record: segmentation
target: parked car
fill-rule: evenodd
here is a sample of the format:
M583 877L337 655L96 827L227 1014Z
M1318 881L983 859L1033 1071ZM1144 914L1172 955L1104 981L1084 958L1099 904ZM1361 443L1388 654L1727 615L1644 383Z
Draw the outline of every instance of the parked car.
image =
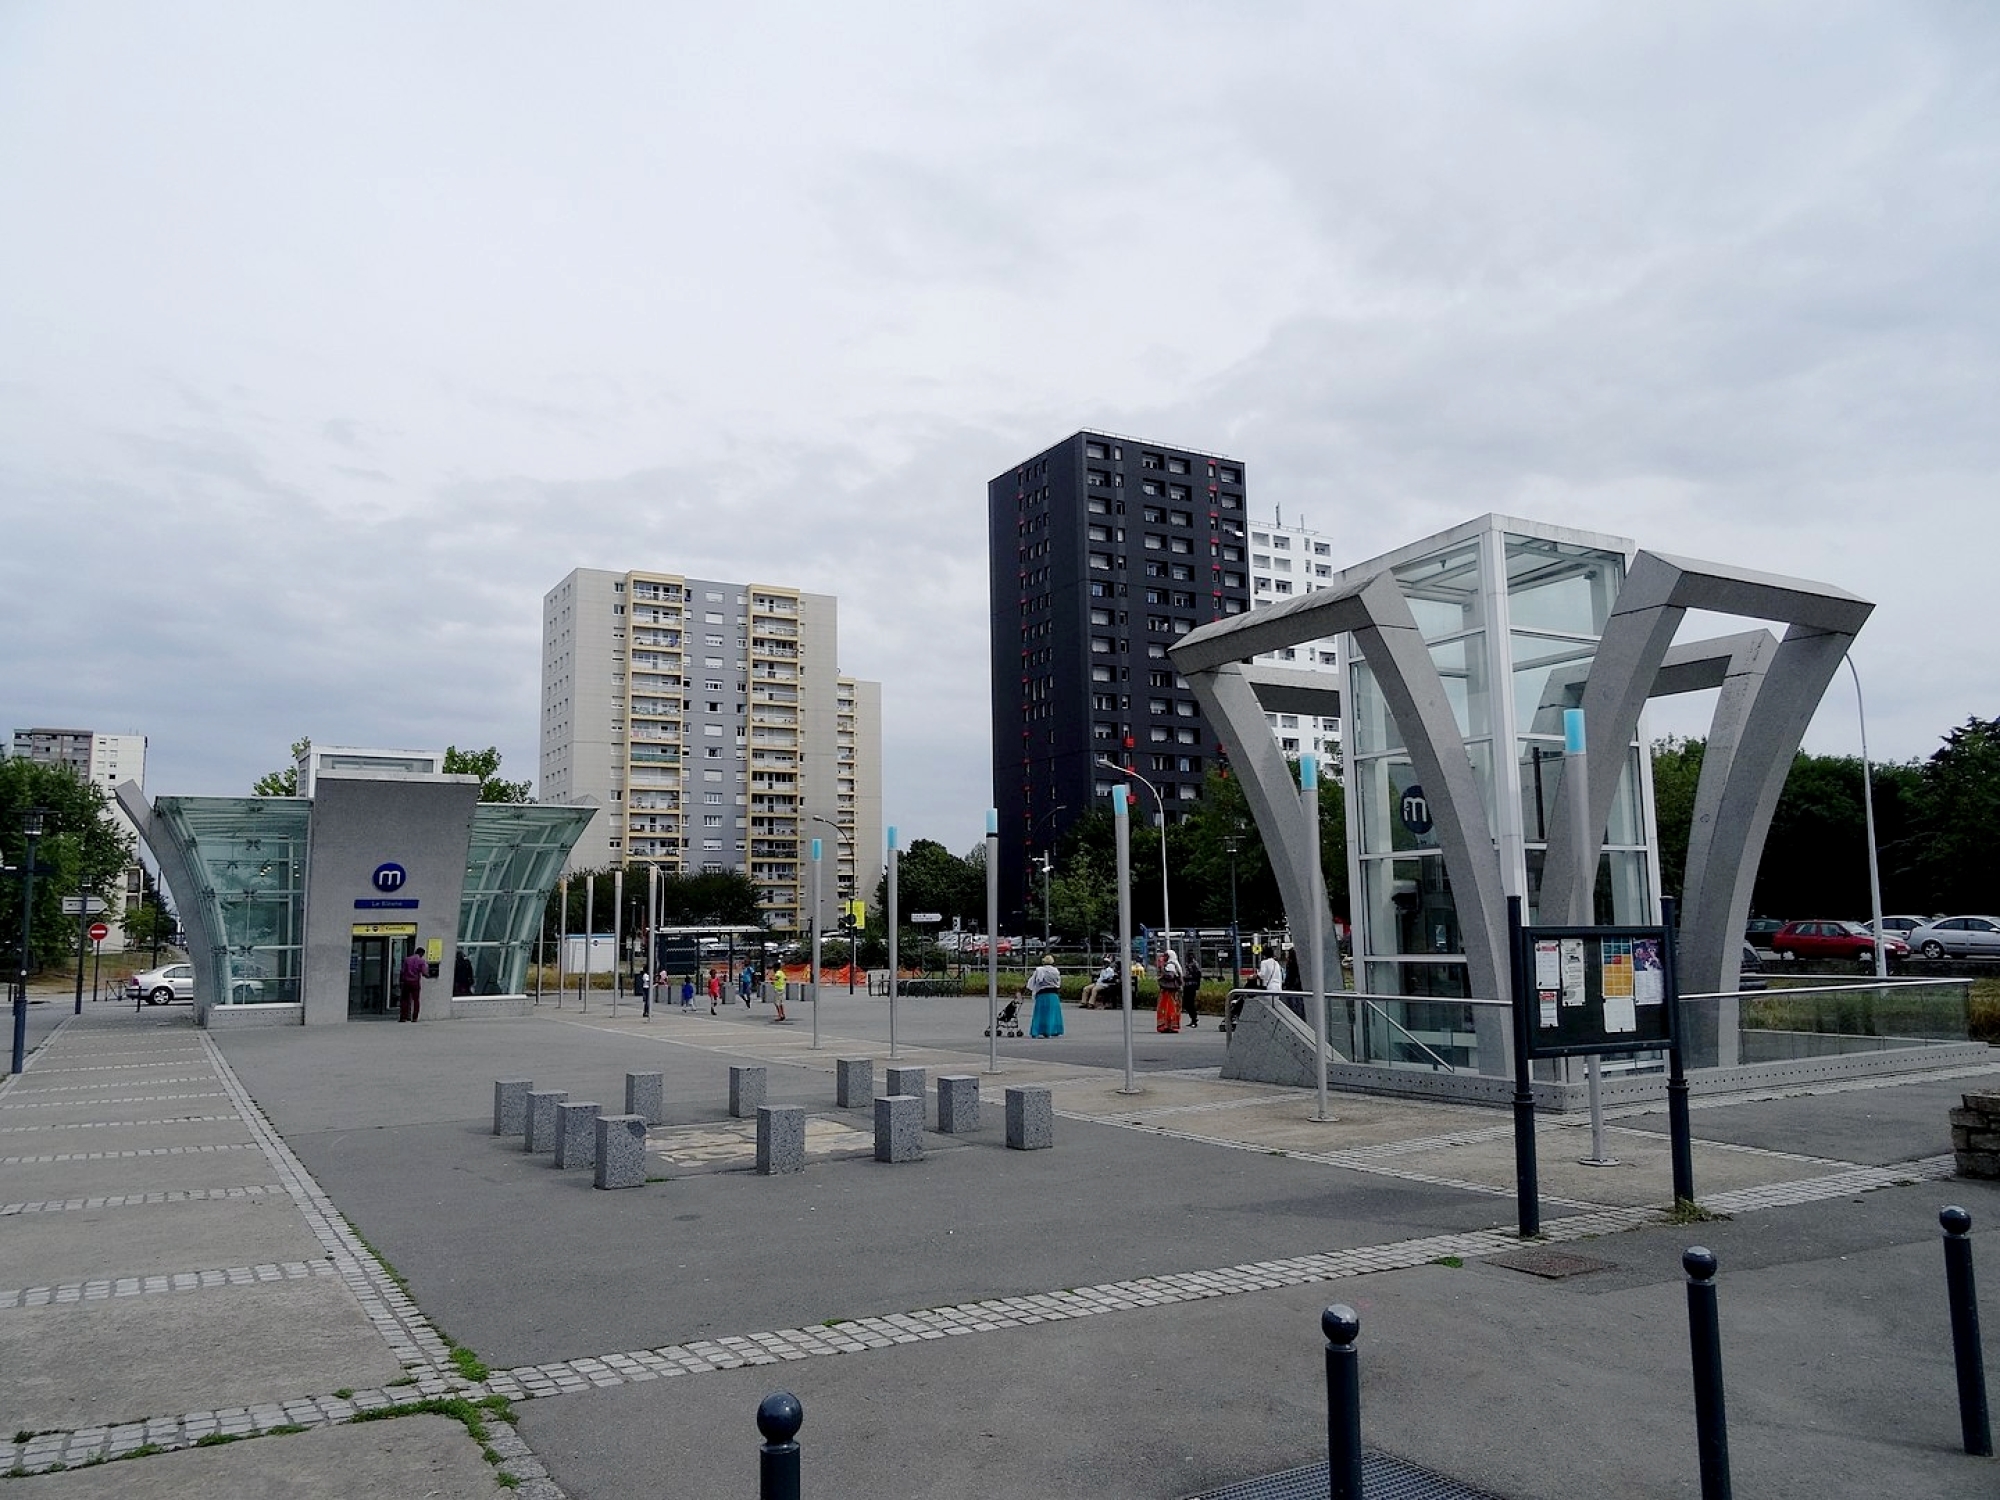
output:
M1762 917L1752 917L1746 924L1745 941L1754 946L1769 948L1772 939L1785 925L1781 920Z
M1881 918L1881 928L1892 936L1903 939L1907 943L1915 930L1931 921L1931 918L1914 915L1888 915Z
M1856 922L1821 919L1786 923L1771 940L1771 950L1781 955L1801 959L1856 959L1873 963L1877 938L1869 929ZM1907 957L1910 949L1907 943L1894 936L1881 939L1886 954L1892 963Z
M1982 915L1966 915L1939 919L1914 929L1910 937L1910 945L1927 958L2000 955L2000 919Z
M1762 955L1746 941L1742 946L1738 985L1738 991L1750 991L1763 990L1768 987L1768 980Z
M129 976L126 983L126 998L137 1004L142 998L149 1005L162 1005L177 1001L193 1001L194 977L191 964L175 963Z

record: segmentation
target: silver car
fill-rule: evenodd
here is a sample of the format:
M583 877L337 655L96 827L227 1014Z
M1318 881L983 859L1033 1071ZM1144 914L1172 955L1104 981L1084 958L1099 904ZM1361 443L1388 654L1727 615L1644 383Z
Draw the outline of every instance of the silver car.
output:
M126 997L136 1003L142 999L149 1005L164 1005L174 1001L191 1001L194 993L194 978L191 964L175 963L133 975L126 982Z
M2000 955L2000 919L1984 915L1965 915L1938 919L1915 929L1907 936L1910 947L1926 958Z

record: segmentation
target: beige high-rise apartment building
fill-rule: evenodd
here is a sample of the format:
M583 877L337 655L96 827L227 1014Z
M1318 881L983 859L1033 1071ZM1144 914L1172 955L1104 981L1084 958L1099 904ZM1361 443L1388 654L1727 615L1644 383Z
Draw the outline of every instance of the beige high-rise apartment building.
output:
M881 871L880 684L843 675L838 666L836 598L788 586L706 580L667 572L575 569L544 596L539 796L543 800L602 808L573 849L567 869L658 866L672 872L743 871L757 884L771 926L797 930L810 925L812 837L822 838L822 925L833 926L841 898L869 898Z

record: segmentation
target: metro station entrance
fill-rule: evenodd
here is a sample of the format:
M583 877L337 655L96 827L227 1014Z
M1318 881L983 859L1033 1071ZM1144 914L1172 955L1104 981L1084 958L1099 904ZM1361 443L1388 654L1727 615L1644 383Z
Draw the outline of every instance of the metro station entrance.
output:
M396 991L401 965L417 940L416 923L357 923L352 926L348 1011L349 1019L376 1018L385 1020L396 1003Z

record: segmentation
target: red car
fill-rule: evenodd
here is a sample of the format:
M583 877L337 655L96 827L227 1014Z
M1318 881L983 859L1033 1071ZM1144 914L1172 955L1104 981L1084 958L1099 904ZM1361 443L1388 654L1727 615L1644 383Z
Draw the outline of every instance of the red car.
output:
M1771 939L1770 946L1779 955L1802 959L1850 959L1873 963L1876 939L1868 928L1856 922L1829 920L1787 922ZM1884 951L1891 962L1900 963L1909 953L1909 944L1893 936L1884 940Z

